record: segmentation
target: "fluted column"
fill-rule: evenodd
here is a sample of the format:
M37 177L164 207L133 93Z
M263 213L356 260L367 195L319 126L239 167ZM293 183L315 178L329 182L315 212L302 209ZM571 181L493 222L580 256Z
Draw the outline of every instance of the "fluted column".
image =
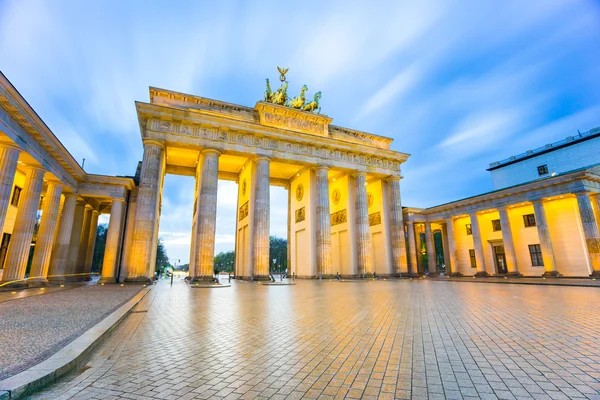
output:
M507 208L502 207L498 209L500 218L501 228L506 261L507 269L507 275L514 276L519 276L521 275L518 270L517 262L511 226Z
M430 222L425 222L425 228L426 248L428 259L428 276L438 276L439 274L437 267L437 263L433 235Z
M324 275L328 276L333 274L332 267L331 221L330 213L328 167L320 166L316 168L316 235L317 274L320 276Z
M391 239L392 265L394 274L399 275L399 276L408 274L408 264L403 220L400 187L400 177L396 176L388 179L388 183L390 192L390 233Z
M488 272L486 271L485 260L483 249L483 245L481 236L478 217L476 213L474 212L469 214L471 222L472 237L474 245L475 254L476 260L476 276L489 276Z
M80 274L84 273L87 254L88 245L91 223L93 209L91 205L86 205L84 214L83 223L80 239L78 255L77 260L77 269L78 279L84 279L88 277Z
M212 281L214 270L214 256L217 206L218 178L219 158L220 152L211 149L203 150L197 175L198 183L198 191L196 221L195 227L196 231L195 254L195 276L192 276L192 281Z
M408 258L409 276L418 276L417 250L416 245L415 232L414 225L413 221L407 221L407 233L408 239L407 248Z
M254 181L255 185L254 210L253 233L254 242L253 253L253 280L269 280L269 257L270 239L269 234L270 212L270 160L264 157L260 157L255 160L255 177Z
M58 231L51 257L50 270L49 268L48 279L51 281L59 281L64 280L64 275L66 271L70 242L72 228L76 205L77 195L73 193L69 193L64 195L63 209L59 223Z
M112 201L108 228L102 267L101 272L101 282L114 282L117 280L116 273L117 258L118 254L120 234L122 223L122 219L124 199L120 198L113 198Z
M456 244L454 236L454 222L453 218L446 218L446 230L448 246L448 250L450 269L450 276L463 276L459 268L456 251Z
M61 185L55 182L49 182L44 199L42 209L42 215L32 262L28 282L41 283L47 282L47 275L50 264L51 252L53 247L58 217L62 187Z
M2 232L4 225L8 206L10 202L12 189L19 156L21 151L20 148L15 145L10 144L0 143L0 233Z
M15 223L7 253L3 277L3 281L22 280L25 276L26 269L34 230L45 171L39 168L29 167L26 174L24 187L19 204Z
M366 187L366 173L362 172L353 174L355 186L355 192L356 238L358 275L363 276L368 274L372 274L373 270L372 262L372 243L369 224L368 213L368 207Z
M161 189L160 185L161 179L161 167L163 159L163 146L160 142L152 141L144 141L144 152L137 200L136 213L132 243L130 262L128 267L126 281L146 281L150 279L149 272L154 270L155 260L152 259L153 249L156 245L154 237L158 215L158 194Z
M600 233L598 223L595 216L589 193L578 193L577 198L578 206L583 230L588 252L590 265L592 268L592 276L600 276Z
M65 279L70 280L78 280L77 269L78 257L81 240L81 236L84 225L84 219L87 203L82 200L76 202L75 210L71 232L65 272Z
M544 276L560 276L560 273L557 271L553 247L544 206L541 200L532 201L534 208L534 212L542 256L545 271Z
M96 210L92 210L90 225L87 247L85 263L84 269L84 273L91 274L93 259L95 248L96 238L97 234L98 220L100 213Z

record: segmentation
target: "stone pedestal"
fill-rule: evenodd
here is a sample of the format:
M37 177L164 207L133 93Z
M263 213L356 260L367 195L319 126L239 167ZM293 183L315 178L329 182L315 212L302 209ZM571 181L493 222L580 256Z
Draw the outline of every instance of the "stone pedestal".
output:
M331 220L330 214L329 191L328 168L321 166L316 168L316 216L315 220L316 240L317 276L329 276L333 275L332 266Z
M425 226L426 249L428 258L428 273L427 275L432 277L439 276L439 273L437 269L437 262L435 254L435 248L432 230L431 229L431 223L426 221Z
M20 148L15 145L0 143L0 231L2 231L5 222L6 214L11 197L15 174L19 157L21 151Z
M20 281L24 280L29 255L31 248L32 238L36 220L45 171L39 168L28 168L25 179L25 182L19 203L15 223L5 261L3 277L3 282L14 281Z
M391 240L392 268L393 274L397 276L403 276L409 274L407 255L401 200L400 183L400 176L388 178L390 213L390 236Z
M199 161L197 176L197 194L196 219L195 227L196 233L195 237L194 266L194 275L191 275L191 282L207 281L210 282L214 280L214 255L217 205L219 151L209 149L203 151Z
M499 208L498 210L499 212L501 227L504 248L507 267L507 276L511 276L516 277L521 276L518 270L517 262L513 239L511 226L510 221L508 214L508 210L505 208Z
M117 280L116 275L116 269L120 235L123 210L124 199L118 198L113 198L112 201L107 236L101 274L101 282L108 282L113 283Z
M255 208L254 207L253 236L254 240L253 251L253 280L270 280L269 273L269 259L270 239L269 234L270 212L270 159L263 157L255 159L254 200Z
M162 166L164 157L163 144L157 141L145 140L144 145L144 152L138 192L135 221L129 263L126 267L127 273L125 281L134 282L146 282L151 281L152 275L150 275L155 266L155 259L152 259L153 249L157 246L155 231L157 227L158 211L158 203L161 190Z
M53 248L48 276L48 281L63 281L66 270L70 241L76 204L77 196L78 195L71 193L64 195L63 209L59 223L57 235Z
M560 273L557 271L552 243L547 220L543 204L541 200L532 201L534 208L534 212L540 245L545 271L543 275L553 277L560 276Z
M592 269L592 276L600 276L600 233L598 223L595 217L591 199L589 193L577 193L577 200L582 226L588 252L590 265Z
M369 276L373 273L372 256L372 245L368 215L368 207L366 187L366 173L361 172L353 174L355 189L356 240L358 276Z
M42 206L42 216L38 232L37 240L35 248L29 276L28 283L44 284L48 281L47 278L51 255L54 242L56 228L58 221L58 217L62 187L59 183L49 182Z
M473 241L476 260L476 269L477 271L475 275L479 277L485 277L490 275L486 270L484 254L483 249L483 244L481 238L478 216L475 212L469 214L471 222L472 237Z

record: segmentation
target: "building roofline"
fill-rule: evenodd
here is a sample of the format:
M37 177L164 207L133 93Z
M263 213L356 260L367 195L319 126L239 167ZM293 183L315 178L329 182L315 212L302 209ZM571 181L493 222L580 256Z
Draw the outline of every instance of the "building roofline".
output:
M509 158L491 163L487 171L491 171L532 158L563 148L589 140L600 136L600 126L589 130L588 132L578 134L574 136L570 136L562 140L552 143L546 145L517 155L509 157Z

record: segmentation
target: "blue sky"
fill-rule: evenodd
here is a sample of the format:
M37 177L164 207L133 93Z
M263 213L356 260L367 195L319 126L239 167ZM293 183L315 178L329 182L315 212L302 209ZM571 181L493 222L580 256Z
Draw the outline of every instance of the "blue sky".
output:
M402 195L404 205L426 207L491 190L491 180L486 169L489 163L600 125L600 3L592 1L393 1L288 2L272 1L173 2L147 1L58 1L0 0L0 68L78 161L85 157L87 172L114 175L132 175L143 150L133 101L149 101L148 86L156 86L250 106L262 98L265 77L277 81L276 65L289 67L288 79L292 93L307 83L310 93L322 90L322 112L333 118L335 124L395 138L392 149L413 154L403 168ZM160 232L171 258L188 261L194 183L193 178L166 176ZM220 181L217 238L217 251L233 248L236 184ZM287 193L275 187L272 191L271 232L285 237Z

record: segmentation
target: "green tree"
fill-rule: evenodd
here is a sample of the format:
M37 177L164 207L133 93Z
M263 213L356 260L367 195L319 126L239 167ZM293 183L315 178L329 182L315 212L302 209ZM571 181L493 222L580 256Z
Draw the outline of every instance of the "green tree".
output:
M234 251L229 251L227 252L221 252L217 254L214 258L214 269L221 271L233 272L234 268L235 260L235 255Z
M156 270L162 269L162 268L166 267L171 266L166 250L163 243L162 238L159 238L158 241L157 245L156 260Z
M287 262L287 240L285 239L274 236L270 236L270 258L269 263L271 267L270 270L273 272L281 272L286 271L288 267ZM274 259L277 261L273 264Z
M100 272L102 267L106 243L107 233L108 229L107 224L100 224L97 229L97 233L95 243L93 259L92 264L92 272Z

